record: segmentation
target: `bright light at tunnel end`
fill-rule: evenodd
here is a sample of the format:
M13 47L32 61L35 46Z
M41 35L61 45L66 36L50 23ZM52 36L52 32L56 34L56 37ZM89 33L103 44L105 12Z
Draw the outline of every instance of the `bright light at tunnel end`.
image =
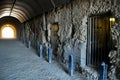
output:
M1 39L16 39L16 30L14 26L10 24L6 24L2 26L1 31Z
M14 33L13 29L12 29L9 27L5 27L2 31L2 38L6 38L11 39L9 38L14 38Z

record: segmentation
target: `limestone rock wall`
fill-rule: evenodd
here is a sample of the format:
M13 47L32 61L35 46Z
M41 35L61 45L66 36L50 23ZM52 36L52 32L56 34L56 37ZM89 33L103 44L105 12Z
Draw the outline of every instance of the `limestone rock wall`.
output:
M108 75L109 76L109 80L119 80L120 78L120 5L119 7L120 1L118 0L114 0L114 7L113 5L111 10L113 10L114 15L116 19L116 23L113 25L112 30L111 28L112 34L113 42L115 49L111 51L109 55L110 59L111 66L110 67Z
M110 80L115 80L117 79L115 78L120 79L120 22L119 22L115 24L112 29L112 37L114 41L115 49L111 51L109 55L110 59L111 66L110 67L109 74L108 75Z
M76 69L79 69L80 67L84 68L82 69L84 74L85 75L89 77L89 80L96 80L98 79L98 75L90 72L91 69L85 68L86 64L86 54L87 46L86 48L87 42L87 27L89 27L88 24L88 19L91 14L95 14L104 13L110 11L112 12L117 21L115 27L116 25L115 29L113 26L113 30L112 32L114 41L116 42L115 45L117 49L118 50L115 50L111 51L110 55L111 63L112 66L111 67L108 74L109 80L115 80L116 78L120 79L120 73L119 75L120 68L120 64L119 66L120 60L120 54L119 56L120 50L120 39L119 35L120 33L119 29L120 23L120 7L119 5L120 1L118 0L73 0L71 3L63 5L62 7L59 7L50 11L49 11L38 17L36 17L23 24L25 26L20 30L22 31L21 35L23 39L25 42L29 40L31 41L33 47L38 51L39 51L39 44L42 43L44 44L44 47L51 46L51 35L53 35L51 31L52 28L51 28L54 23L57 23L59 27L59 28L58 32L53 31L57 37L58 44L57 49L57 57L62 61L66 61L64 62L68 63L68 57L71 53L72 54L75 56ZM113 79L111 78L111 75L113 75L116 77ZM115 40L114 38L115 36ZM115 58L115 62L114 60ZM67 64L66 65L67 67ZM112 67L113 66L115 67Z

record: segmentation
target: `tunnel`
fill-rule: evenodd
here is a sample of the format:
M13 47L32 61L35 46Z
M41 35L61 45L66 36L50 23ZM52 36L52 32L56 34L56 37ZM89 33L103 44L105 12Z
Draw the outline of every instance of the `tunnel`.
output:
M3 17L0 19L0 39L18 39L19 35L19 30L21 23L19 20L13 17L7 16Z
M10 24L6 24L2 26L1 29L1 39L16 39L17 38L16 34L16 30L14 26ZM8 32L9 32L9 33L8 34Z
M108 80L120 80L120 64L119 66L120 60L120 5L119 7L120 1L118 0L1 0L0 3L0 65L0 80ZM105 63L106 66L103 66L104 70L101 67L102 63Z

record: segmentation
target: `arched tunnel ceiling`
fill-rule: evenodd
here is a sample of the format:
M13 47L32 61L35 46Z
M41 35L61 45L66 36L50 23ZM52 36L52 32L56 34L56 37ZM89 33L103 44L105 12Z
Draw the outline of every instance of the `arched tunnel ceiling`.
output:
M42 13L54 8L66 3L67 3L71 0L1 0L0 3L0 18L7 16L11 16L16 18L21 22L23 22Z

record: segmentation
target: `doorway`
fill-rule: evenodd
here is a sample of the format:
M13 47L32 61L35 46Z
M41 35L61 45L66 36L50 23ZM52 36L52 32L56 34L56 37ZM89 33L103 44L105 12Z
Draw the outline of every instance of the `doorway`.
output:
M53 49L53 53L55 57L58 56L57 52L59 41L58 31L59 29L58 23L53 23L51 26L51 32L50 41Z
M106 14L93 15L89 17L88 24L89 22L88 27L88 33L87 48L87 65L93 67L97 68L101 63L102 62L104 61L105 63L109 64L109 60L110 61L108 56L110 51L111 51L112 47L112 43L111 28L112 24L113 26L114 21L112 22L110 21L111 13L104 13Z
M15 27L13 25L9 24L6 24L2 26L1 29L1 37L0 38L3 39L16 39L17 38L16 31Z

